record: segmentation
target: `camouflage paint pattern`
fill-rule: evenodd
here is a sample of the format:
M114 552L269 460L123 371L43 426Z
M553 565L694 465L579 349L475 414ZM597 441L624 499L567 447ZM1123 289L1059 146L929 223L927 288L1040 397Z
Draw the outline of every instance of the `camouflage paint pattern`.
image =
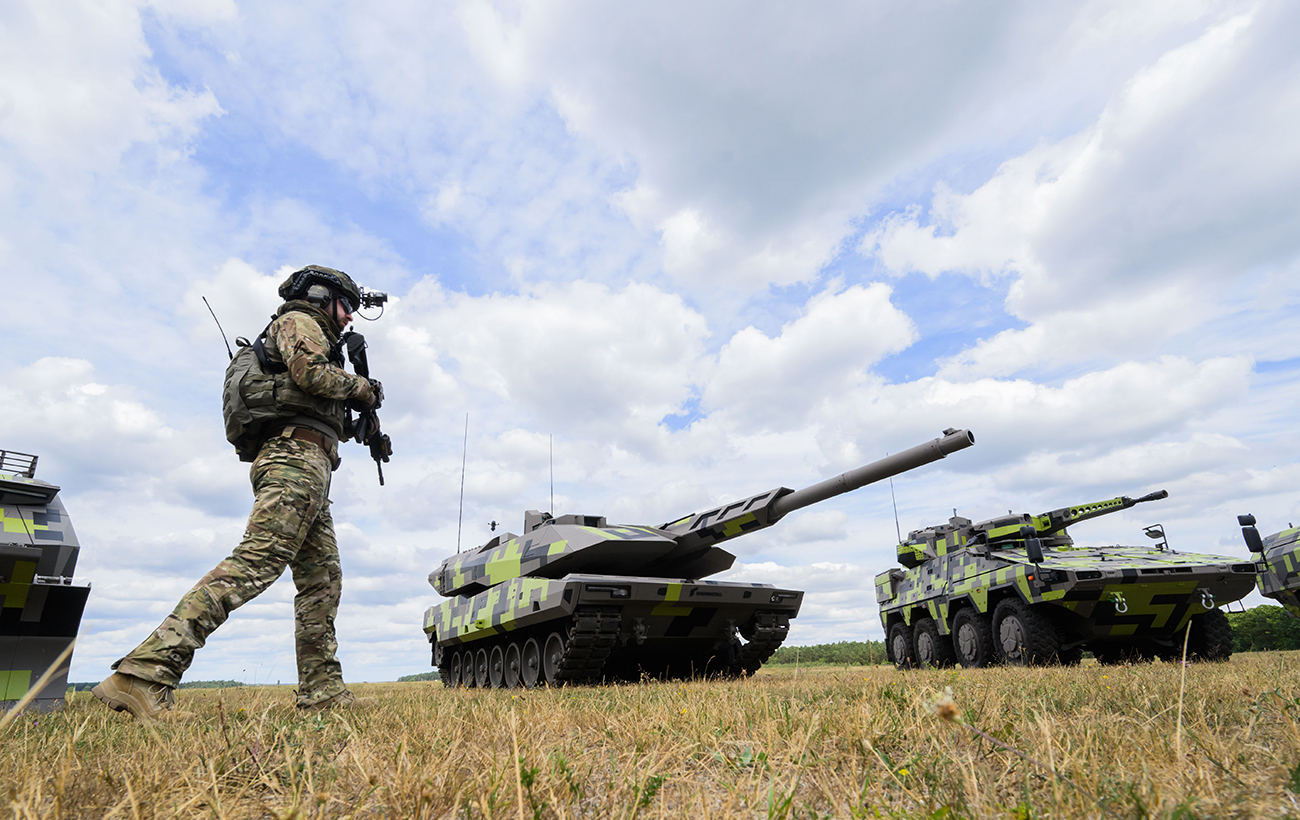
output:
M90 586L73 584L73 576L79 552L79 543L56 486L24 474L0 473L0 711L11 707L29 692L30 688L76 637ZM32 699L30 708L47 711L62 704L67 684L66 666Z
M299 675L298 704L306 706L339 695L346 689L336 654L335 619L341 594L342 574L328 501L332 461L317 445L289 437L291 428L265 442L249 471L256 499L241 543L182 598L173 611L146 640L112 667L118 671L168 686L177 686L196 652L233 611L265 590L290 567L297 592L294 603L296 649Z
M1300 527L1288 529L1263 538L1264 551L1260 565L1260 573L1257 579L1260 593L1277 601L1293 614L1300 616Z
M933 617L940 634L950 635L953 615L964 605L989 614L1003 597L1013 596L1030 605L1045 605L1055 610L1066 642L1076 644L1086 640L1153 636L1166 637L1183 628L1191 617L1244 597L1255 583L1256 565L1221 556L1181 553L1157 547L1121 546L1089 547L1074 545L1063 524L1077 515L1091 517L1124 508L1118 499L1036 515L1009 515L976 524L955 515L948 524L912 532L897 551L907 570L892 569L875 577L876 593L885 630L898 619L909 626L922 617ZM1036 564L1030 560L1021 527L1032 527L1041 537L1043 560Z

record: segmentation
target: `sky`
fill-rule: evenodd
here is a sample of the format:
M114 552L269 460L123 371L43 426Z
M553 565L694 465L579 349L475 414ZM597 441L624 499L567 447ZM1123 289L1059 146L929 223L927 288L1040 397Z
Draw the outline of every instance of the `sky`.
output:
M1300 386L1300 5L1284 2L822 2L511 2L239 3L232 0L19 0L0 4L0 277L5 295L0 447L40 455L37 476L60 486L83 549L76 577L93 585L69 679L98 680L169 612L181 594L237 544L252 500L246 469L224 439L219 397L228 354L204 296L230 336L256 336L278 304L277 283L304 264L330 265L392 298L377 321L357 321L387 395L381 416L395 448L382 488L364 448L348 445L331 493L345 576L337 633L346 678L373 682L429 670L421 614L440 599L425 578L445 557L488 540L493 520L519 533L524 509L552 509L558 514L606 515L611 522L654 524L780 486L799 488L961 427L976 434L971 450L816 506L728 545L738 562L720 577L807 590L790 644L882 638L872 578L893 565L897 535L962 515L976 520L1164 489L1171 497L1074 528L1079 543L1139 543L1142 525L1163 522L1173 549L1246 557L1235 515L1254 512L1266 534L1300 519L1300 447L1291 429ZM287 577L235 613L197 656L187 678L293 683L292 582Z

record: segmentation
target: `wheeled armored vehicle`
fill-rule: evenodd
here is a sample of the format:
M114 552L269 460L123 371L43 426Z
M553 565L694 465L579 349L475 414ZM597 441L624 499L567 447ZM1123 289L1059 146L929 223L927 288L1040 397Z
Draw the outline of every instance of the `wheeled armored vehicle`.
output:
M754 673L787 637L790 620L798 614L804 593L765 584L699 580L730 568L736 557L716 544L772 525L790 512L939 459L975 443L968 431L950 429L940 438L797 491L782 487L656 526L608 524L604 517L526 512L523 536L504 532L477 549L450 557L428 577L432 587L450 599L427 609L423 627L432 646L432 660L446 685L488 688L678 677L744 676Z
M1163 490L1135 499L1124 496L1099 502L1061 508L1037 515L1010 514L979 523L955 515L949 523L915 531L897 548L898 560L906 569L891 569L875 577L888 657L900 668L960 665L975 668L1001 663L1016 665L1076 664L1087 648L1103 663L1181 656L1185 637L1191 658L1222 661L1232 654L1231 626L1217 606L1243 598L1255 583L1256 564L1219 556L1171 551L1160 525L1145 527L1146 534L1158 542L1150 546L1076 546L1066 527L1168 496Z
M61 488L34 477L38 456L0 449L0 713L19 703L75 639L90 587L72 582L80 546L59 494ZM44 711L61 706L67 686L69 655L40 690L29 699L29 708Z
M1300 527L1289 526L1286 530L1261 538L1253 514L1238 515L1238 523L1242 528L1243 538L1259 565L1257 584L1262 595L1275 599L1288 611L1300 617Z

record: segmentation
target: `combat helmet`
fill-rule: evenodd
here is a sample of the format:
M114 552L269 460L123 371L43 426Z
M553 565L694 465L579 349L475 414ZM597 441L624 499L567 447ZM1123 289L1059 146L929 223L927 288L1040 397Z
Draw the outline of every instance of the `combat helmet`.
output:
M291 274L280 286L278 292L284 300L300 299L323 306L333 297L341 298L346 304L350 313L356 313L362 305L361 290L347 274L339 270L317 265L309 265Z

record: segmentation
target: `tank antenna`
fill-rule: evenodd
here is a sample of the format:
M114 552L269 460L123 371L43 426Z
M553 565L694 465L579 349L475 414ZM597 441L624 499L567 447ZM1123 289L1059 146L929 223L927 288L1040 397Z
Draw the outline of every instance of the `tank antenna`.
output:
M225 343L228 353L229 358L233 361L233 352L232 352L227 338L213 310L207 300L205 296L200 298L202 298L204 302L217 325Z
M898 539L898 543L902 544L901 535L901 528L900 528L895 495L894 490L892 476L890 476L889 481L891 493L891 500L893 504L893 508L896 526L896 532ZM890 454L887 452L886 457Z
M555 511L554 500L554 482L553 459L553 433L548 436L549 443L550 479L550 511L553 516Z
M461 543L461 531L463 516L463 503L467 449L468 421L469 415L467 411L465 421L465 425L462 460L462 472L460 492L460 502L458 516L457 552L459 555Z

